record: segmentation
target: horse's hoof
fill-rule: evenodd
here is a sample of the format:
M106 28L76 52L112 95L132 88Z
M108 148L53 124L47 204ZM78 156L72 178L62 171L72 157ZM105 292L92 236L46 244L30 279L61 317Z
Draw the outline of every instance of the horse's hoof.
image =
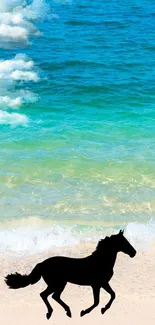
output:
M51 312L50 312L46 314L46 318L49 319L50 319L50 318L52 314Z
M106 310L104 307L102 308L101 309L101 313L104 314Z
M69 309L66 313L67 316L71 318L72 317L71 312Z
M85 311L83 309L80 314L81 318L82 317L85 315Z

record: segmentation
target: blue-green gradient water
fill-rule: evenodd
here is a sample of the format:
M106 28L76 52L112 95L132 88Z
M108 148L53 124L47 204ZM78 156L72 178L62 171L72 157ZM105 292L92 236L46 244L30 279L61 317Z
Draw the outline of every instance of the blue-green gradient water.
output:
M54 242L58 242L65 236L63 244L68 242L68 227L77 225L77 231L83 239L90 226L92 234L98 229L126 226L133 222L143 224L155 219L155 40L154 36L155 24L155 3L149 0L125 1L116 0L108 1L76 1L71 2L50 2L52 15L46 19L35 21L35 25L42 34L38 37L34 36L30 37L31 44L22 47L17 44L8 48L1 46L0 53L0 60L12 60L21 53L34 62L33 70L39 78L35 81L31 78L24 83L21 77L9 86L7 78L7 96L27 91L36 95L37 99L23 102L19 107L5 106L4 98L0 113L0 217L2 226L8 221L10 232L6 236L11 236L15 230L9 224L30 225L32 221L36 228L41 224L42 234L45 225L47 236L48 228L52 227L51 237L55 236L56 227L63 227ZM26 239L34 241L31 231ZM1 90L4 79L0 84ZM17 66L14 70L21 70Z

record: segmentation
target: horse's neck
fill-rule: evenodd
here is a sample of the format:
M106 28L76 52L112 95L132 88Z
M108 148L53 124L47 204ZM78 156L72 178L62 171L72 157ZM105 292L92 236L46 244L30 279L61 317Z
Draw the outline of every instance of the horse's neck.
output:
M94 254L94 256L96 255L96 261L100 262L99 263L99 264L103 264L105 267L105 264L108 268L113 269L114 266L116 261L117 255L117 250L115 253L115 251L113 252L110 251L100 254Z
M109 268L110 267L113 269L114 266L116 261L117 253L117 252L114 253L113 251L113 253L106 256L105 261L105 262L109 264Z

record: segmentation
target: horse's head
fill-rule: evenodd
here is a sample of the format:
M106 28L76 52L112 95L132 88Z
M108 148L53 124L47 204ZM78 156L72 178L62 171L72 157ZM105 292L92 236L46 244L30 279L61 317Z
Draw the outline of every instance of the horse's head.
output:
M129 255L132 259L136 254L136 251L126 238L125 238L123 234L125 232L121 230L120 231L117 235L114 235L115 239L115 243L117 250Z
M93 255L99 254L100 255L104 253L104 254L108 252L109 255L113 250L116 254L118 252L122 252L129 255L130 257L134 257L136 255L136 251L133 247L123 235L124 231L120 230L120 231L118 234L110 236L111 237L106 237L103 239L102 239L99 241L95 251L94 250Z

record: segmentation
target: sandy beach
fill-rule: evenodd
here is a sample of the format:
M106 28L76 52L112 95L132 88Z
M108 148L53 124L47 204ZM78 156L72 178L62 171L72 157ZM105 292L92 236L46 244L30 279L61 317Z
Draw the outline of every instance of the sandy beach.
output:
M114 275L110 283L116 294L116 299L109 310L103 315L101 315L101 308L109 301L109 296L105 291L101 290L99 306L90 313L82 318L80 318L80 311L88 307L92 304L93 298L91 288L87 287L82 287L70 284L67 285L62 295L63 300L70 306L72 313L72 319L67 317L64 310L51 297L49 300L54 310L53 314L50 320L45 320L46 308L38 294L45 289L46 285L42 279L36 284L23 289L15 290L8 289L4 282L4 276L12 272L29 273L36 264L41 261L50 256L58 255L75 256L77 257L89 255L95 248L95 244L84 244L68 249L56 249L55 251L47 252L41 255L37 255L29 257L14 258L5 254L1 255L0 299L1 303L0 308L0 314L1 324L8 325L20 324L25 325L30 324L34 325L53 324L74 324L93 324L97 321L97 324L112 324L123 325L146 324L153 325L155 321L154 303L155 301L155 249L153 248L147 252L141 252L137 253L136 257L132 259L122 253L119 253L117 259L114 270Z

